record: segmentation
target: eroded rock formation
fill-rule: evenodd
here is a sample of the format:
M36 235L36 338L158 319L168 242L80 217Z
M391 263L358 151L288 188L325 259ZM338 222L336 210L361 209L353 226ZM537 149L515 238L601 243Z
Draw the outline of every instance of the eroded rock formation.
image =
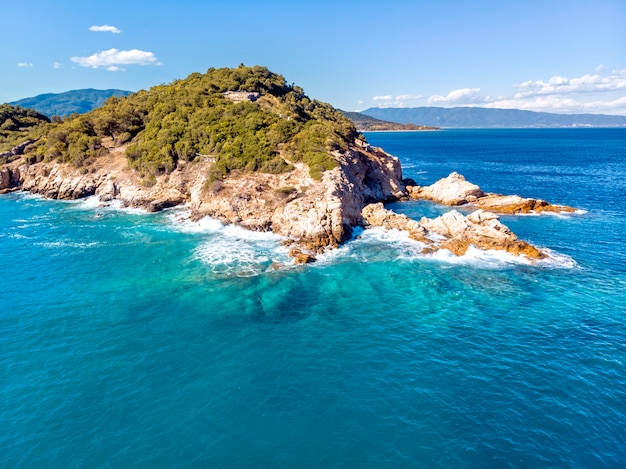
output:
M574 208L561 205L554 205L540 199L526 198L515 195L505 195L483 192L479 186L465 180L464 176L454 172L448 176L439 180L430 186L407 186L407 193L411 199L420 200L429 200L446 205L455 206L467 204L488 211L503 214L518 214L547 212L566 213L576 212Z
M317 253L328 247L335 247L350 238L353 226L363 225L361 211L366 204L375 201L395 200L403 196L405 192L399 160L377 148L354 144L346 151L333 154L338 163L338 167L325 172L321 180L311 178L306 164L294 163L295 169L281 174L234 172L227 178L209 183L207 177L210 162L181 163L172 173L146 181L128 167L123 147L114 148L106 158L97 159L88 170L57 162L26 164L21 160L12 162L3 168L0 174L0 187L6 190L18 188L55 199L75 199L97 194L103 201L118 199L126 206L143 208L152 211L188 203L195 217L212 216L227 224L233 223L252 230L271 231L296 241L301 250Z
M545 253L518 238L492 213L522 213L545 211L574 211L571 207L555 206L541 200L485 193L456 172L428 187L404 187L399 160L379 149L356 143L345 152L333 154L339 165L335 168L325 172L321 180L311 179L306 164L294 163L295 169L281 174L234 172L228 178L208 183L207 176L211 162L180 163L174 171L147 182L128 166L123 147L113 148L107 158L99 159L87 170L58 162L27 164L20 160L5 165L0 171L0 193L17 188L57 199L75 199L97 194L103 202L118 199L126 206L155 211L186 203L196 218L211 216L227 224L233 223L252 230L272 231L292 241L290 252L296 263L308 263L315 260L315 255L330 247L335 247L349 239L355 226L376 226L407 231L411 239L423 243L425 253L444 248L457 255L464 255L471 244L480 249L498 250L535 259L546 257ZM411 198L432 200L449 205L470 204L478 209L466 216L455 210L433 219L423 218L418 221L386 209L381 202L402 198L408 193Z
M519 239L509 228L502 224L494 213L478 210L466 216L455 210L433 219L423 218L419 221L413 220L401 214L385 209L382 203L367 205L362 212L365 222L370 226L378 226L387 229L396 229L408 232L411 238L424 244L423 252L428 253L440 249L446 249L456 255L464 255L470 245L486 250L500 250L515 255L524 255L533 259L542 259L547 255L535 247Z

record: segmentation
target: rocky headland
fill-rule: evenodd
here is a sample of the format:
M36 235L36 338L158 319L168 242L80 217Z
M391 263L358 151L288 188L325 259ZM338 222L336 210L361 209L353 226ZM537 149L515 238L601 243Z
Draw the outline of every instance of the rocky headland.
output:
M65 163L47 162L28 164L20 159L4 166L0 171L0 191L23 190L53 199L72 200L96 195L103 202L118 200L125 206L144 209L151 212L184 204L189 207L194 218L211 216L226 224L235 224L255 231L271 231L293 241L294 248L318 254L327 247L336 247L351 237L353 227L363 225L361 211L368 202L397 200L405 194L399 160L381 150L362 144L355 144L343 152L334 155L338 163L336 168L325 171L321 180L312 179L305 164L296 162L293 170L280 174L234 172L225 179L210 181L208 175L213 162L182 163L171 173L157 177L154 183L149 185L127 164L123 147L112 149L108 157L97 160L89 171L85 172Z
M381 149L371 147L342 115L327 105L309 100L299 89L286 85L283 78L260 68L209 71L207 75L193 74L187 80L126 98L116 99L82 117L69 118L61 123L42 123L36 134L19 134L20 144L13 144L0 162L0 193L21 190L56 199L75 199L97 195L103 203L118 199L125 206L142 208L151 212L185 204L195 218L208 216L252 230L271 231L284 237L296 264L312 262L317 254L348 241L357 226L404 230L429 253L442 248L462 256L471 245L481 249L493 249L540 260L546 253L516 237L493 213L525 213L530 210L558 210L543 201L487 194L455 173L429 187L406 185L399 160ZM410 198L431 200L448 205L472 204L478 209L466 216L455 210L434 219L414 220L386 209L382 203ZM171 104L160 101L177 93L184 96ZM203 120L189 130L196 116L199 111ZM557 206L559 211L572 211L567 207ZM190 100L199 108L186 106ZM200 133L196 126L205 125Z

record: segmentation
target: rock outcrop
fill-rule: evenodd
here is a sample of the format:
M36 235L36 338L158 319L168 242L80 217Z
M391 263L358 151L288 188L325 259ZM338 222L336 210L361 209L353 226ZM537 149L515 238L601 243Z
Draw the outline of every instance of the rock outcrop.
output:
M420 200L429 200L449 206L457 206L466 204L487 211L503 214L521 214L546 212L567 213L576 212L575 208L559 205L554 205L540 199L526 198L515 195L505 195L483 192L480 187L468 181L460 174L453 172L447 177L441 179L429 186L407 186L407 193L411 199Z
M394 200L403 196L405 192L399 160L379 149L368 146L354 144L345 151L332 154L338 163L337 167L324 173L321 181L311 178L308 167L302 163L294 163L295 169L281 174L270 174L258 172L233 172L227 178L209 183L207 177L211 163L201 161L190 163L181 162L173 172L146 181L128 167L123 147L112 148L108 156L97 159L88 169L57 162L27 164L20 160L6 165L0 174L0 187L4 190L20 189L56 199L74 199L96 195L103 201L120 200L126 206L155 211L182 204L189 204L194 217L212 216L227 224L233 223L252 230L273 232L296 241L299 251L307 255L318 253L329 247L335 247L350 238L353 227L363 224L361 212L365 205L372 202Z
M378 226L387 229L396 229L408 232L410 238L424 244L423 252L428 253L441 249L446 249L456 255L464 255L470 245L485 250L500 250L517 256L523 255L533 259L542 259L547 255L535 247L518 239L514 233L499 221L498 217L494 213L478 210L466 216L455 210L433 219L423 218L418 222L405 216L385 209L382 203L367 205L363 210L363 217L368 226Z
M518 238L491 212L514 213L548 210L561 211L570 207L553 206L542 200L487 194L455 172L429 187L403 187L400 160L377 148L355 144L342 153L333 153L339 166L325 172L321 181L311 179L306 164L294 163L295 170L280 174L235 172L225 179L208 183L207 176L211 162L182 163L171 173L146 182L127 166L123 147L113 149L108 157L97 160L88 171L58 162L28 164L16 160L0 169L0 191L6 192L17 188L57 199L75 199L97 194L103 202L119 199L126 206L155 211L187 203L196 218L211 216L227 224L236 224L252 230L274 232L290 240L290 252L295 262L304 264L315 261L315 255L330 247L335 247L349 239L355 226L378 227L407 231L410 238L423 244L424 254L444 248L457 255L464 255L470 246L540 259L547 254ZM433 219L423 218L418 221L384 208L382 202L401 198L408 192L411 198L422 198L452 205L471 204L478 209L466 216L455 210Z
M454 172L447 177L440 180L429 186L408 186L407 189L410 198L415 199L431 200L445 205L456 206L476 201L485 195L483 191L476 185L465 180L464 176Z

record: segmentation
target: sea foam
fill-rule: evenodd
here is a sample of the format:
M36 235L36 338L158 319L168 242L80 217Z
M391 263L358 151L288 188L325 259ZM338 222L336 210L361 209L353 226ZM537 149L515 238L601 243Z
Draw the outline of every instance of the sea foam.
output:
M577 267L577 263L570 257L548 249L543 249L548 257L540 260L532 259L525 256L516 256L503 251L495 250L484 250L471 246L464 255L458 256L445 249L438 250L432 253L423 253L426 244L410 239L407 232L396 230L386 230L382 228L372 228L357 232L353 239L336 249L328 251L318 257L318 264L327 264L358 261L363 262L411 261L431 261L446 264L468 266L485 269L499 269L524 265L546 268L558 268L569 269Z
M288 255L288 251L282 244L283 238L271 232L257 232L233 225L224 225L220 221L210 217L204 217L198 220L193 220L188 210L183 209L170 212L166 216L169 229L199 237L198 243L193 252L193 260L200 262L208 268L214 276L219 277L252 276L281 267L293 265L293 261Z

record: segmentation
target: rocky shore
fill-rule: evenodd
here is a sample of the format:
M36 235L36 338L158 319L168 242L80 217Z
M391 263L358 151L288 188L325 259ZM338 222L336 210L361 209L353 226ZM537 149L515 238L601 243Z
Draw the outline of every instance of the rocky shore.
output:
M236 224L251 230L272 231L286 238L292 256L297 264L315 261L315 255L349 240L354 227L359 226L404 230L417 242L422 243L424 254L444 248L457 255L464 255L471 244L480 249L500 250L534 259L542 259L548 254L521 240L500 222L496 213L507 214L538 212L573 212L574 208L550 204L542 200L486 193L459 174L453 173L429 186L405 185L399 160L381 149L372 147L358 140L346 151L333 153L339 166L326 172L321 180L312 179L305 164L294 163L295 169L278 175L243 172L231 174L228 178L211 182L206 178L211 162L180 163L174 171L148 182L128 167L123 146L110 149L107 158L99 158L88 170L57 162L26 164L21 158L0 168L0 193L16 190L23 190L56 199L75 199L95 195L105 202L118 199L127 207L138 207L152 212L187 203L195 218L211 216L226 224ZM435 219L422 218L418 221L385 209L383 202L406 199L433 201L450 206L465 205L476 210L465 216L455 209Z
M137 172L128 167L124 146L110 148L108 156L99 158L87 169L53 161L29 164L20 159L5 165L0 172L0 192L23 190L54 199L75 199L96 195L104 202L118 199L127 207L137 207L152 212L187 203L195 219L210 215L226 224L233 223L252 230L274 232L292 241L295 249L315 255L328 247L335 247L349 239L352 234L352 228L363 224L361 209L370 202L397 200L406 193L399 160L381 150L357 141L345 151L332 154L338 163L336 168L325 172L321 180L315 180L310 176L308 167L302 163L293 163L295 169L281 174L270 174L258 172L234 172L226 178L209 182L208 177L211 162L201 161L189 163L180 162L175 170L151 180L142 179Z

